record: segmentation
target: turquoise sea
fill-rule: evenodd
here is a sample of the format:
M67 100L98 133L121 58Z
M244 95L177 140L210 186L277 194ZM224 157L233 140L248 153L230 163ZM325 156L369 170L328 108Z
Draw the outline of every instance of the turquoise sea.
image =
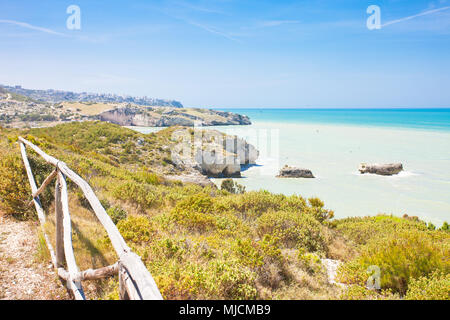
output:
M276 121L286 123L310 123L333 124L369 126L372 127L377 126L386 127L407 128L450 131L450 108L440 109L416 109L394 108L392 109L220 109L223 110L248 115L253 122L268 121Z
M249 126L230 126L212 127L228 134L234 134L245 138L262 152L256 164L242 172L243 178L235 179L249 190L265 189L275 193L292 194L299 194L305 197L317 196L323 200L327 207L334 210L336 217L361 216L374 215L381 213L416 216L440 226L445 221L450 221L450 109L233 109L224 110L249 115L253 123ZM402 162L404 166L404 172L392 177L358 174L358 166L361 162L374 163ZM317 179L282 179L276 178L279 168L286 164L311 169ZM138 128L142 132L152 132L155 128ZM215 183L220 184L222 179L213 179Z

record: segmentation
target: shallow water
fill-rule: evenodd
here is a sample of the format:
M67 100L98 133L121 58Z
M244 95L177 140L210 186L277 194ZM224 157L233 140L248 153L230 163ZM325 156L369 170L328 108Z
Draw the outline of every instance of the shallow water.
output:
M416 216L440 226L445 221L450 221L450 132L440 119L440 128L430 127L418 129L413 127L366 125L359 125L339 122L327 123L296 121L292 116L288 122L275 115L271 118L266 116L250 115L253 122L252 126L226 126L213 128L229 134L236 134L249 140L262 152L257 164L242 172L243 178L235 179L249 190L265 189L275 193L292 194L299 194L305 197L316 196L324 200L326 207L335 211L336 218L373 215L381 213ZM405 171L395 176L360 175L357 169L360 162L375 163L402 162ZM307 168L313 171L316 179L296 179L276 178L279 168L286 164ZM158 129L141 129L139 131L150 132ZM215 183L220 184L222 179L214 179Z

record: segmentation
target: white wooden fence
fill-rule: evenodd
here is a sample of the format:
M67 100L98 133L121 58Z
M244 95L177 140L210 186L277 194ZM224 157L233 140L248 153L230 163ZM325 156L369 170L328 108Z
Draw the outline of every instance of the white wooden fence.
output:
M50 253L53 264L59 276L63 281L75 299L80 300L86 300L82 286L82 281L99 279L118 274L119 278L119 290L121 299L142 300L162 300L161 295L154 280L139 256L132 252L87 182L74 172L64 163L44 153L40 148L20 136L19 141L22 156L31 187L33 200L30 204L34 203L40 222L41 226L44 227L46 219L39 197L52 180L56 178L55 202L56 226L56 250L54 250L48 237L43 230L46 243ZM94 270L80 271L77 265L72 244L72 232L68 198L68 190L65 178L72 180L83 192L98 219L105 229L119 258L118 262L113 265ZM47 177L38 189L27 157L26 146L30 147L48 163L54 166L55 170Z

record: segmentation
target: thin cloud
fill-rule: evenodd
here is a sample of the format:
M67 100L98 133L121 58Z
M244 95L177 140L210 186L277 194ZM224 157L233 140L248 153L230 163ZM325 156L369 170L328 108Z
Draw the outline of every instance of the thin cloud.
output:
M419 17L435 13L440 12L445 10L450 9L450 6L446 6L438 9L429 10L421 13L403 18L391 21L384 24L380 27L383 27L394 24L402 22L413 19L417 17Z
M195 26L204 30L210 33L224 37L229 40L237 42L241 42L241 41L223 32L217 30L211 27L195 22L187 20L185 20L185 22L191 25Z
M271 20L269 21L264 21L259 24L262 27L274 27L286 24L297 24L301 22L297 20Z
M222 11L210 8L199 6L194 5L189 3L176 1L178 2L174 2L174 4L191 10L206 13L219 14L223 15L226 14Z
M33 30L43 32L49 34L56 35L60 36L67 37L68 35L46 28L36 26L23 22L12 20L6 20L0 19L0 23L9 24L14 25Z

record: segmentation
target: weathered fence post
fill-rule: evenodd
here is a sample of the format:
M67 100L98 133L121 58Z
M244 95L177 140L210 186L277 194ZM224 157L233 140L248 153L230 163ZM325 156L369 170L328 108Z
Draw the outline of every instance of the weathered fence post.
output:
M48 155L35 145L19 136L21 153L27 173L32 191L32 201L35 205L47 245L51 255L53 264L57 270L59 277L63 280L72 297L78 300L85 300L81 281L100 279L119 274L119 282L120 298L126 300L132 299L137 300L158 300L163 299L153 278L139 256L132 252L91 188L87 182L70 169L62 162ZM112 265L93 270L91 269L80 272L76 263L72 242L72 229L69 208L69 201L66 177L72 180L83 192L99 221L104 227L119 258L118 262ZM45 214L38 197L56 176L55 190L56 240L56 255L44 229L45 221ZM29 147L43 158L48 163L53 165L55 169L44 181L39 189L37 188L28 159L26 152L25 145Z
M64 267L65 262L64 243L63 218L63 214L61 198L61 185L58 177L56 181L55 194L55 203L56 225L56 256L57 268Z
M126 272L126 271L121 263L119 261L119 273L118 271L119 279L119 296L120 300L130 300L130 297L127 291L127 289L125 281L125 277L127 277Z

